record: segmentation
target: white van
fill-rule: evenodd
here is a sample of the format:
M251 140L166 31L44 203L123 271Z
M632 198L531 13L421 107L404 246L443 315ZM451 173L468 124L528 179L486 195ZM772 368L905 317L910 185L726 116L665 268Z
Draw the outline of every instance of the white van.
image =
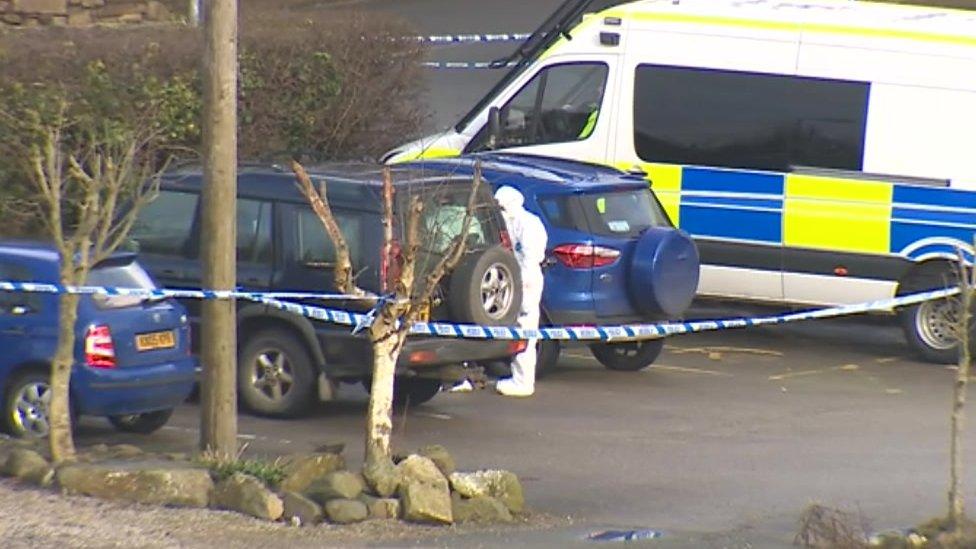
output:
M944 285L958 248L970 249L976 229L976 12L839 0L647 0L627 2L568 0L517 52L515 67L454 129L392 150L385 160L393 162L452 155L494 148L613 165L625 170L643 169L674 222L695 237L702 259L700 295L806 306L862 302ZM952 307L944 302L929 302L900 313L909 343L928 360L954 362L957 344L952 334Z

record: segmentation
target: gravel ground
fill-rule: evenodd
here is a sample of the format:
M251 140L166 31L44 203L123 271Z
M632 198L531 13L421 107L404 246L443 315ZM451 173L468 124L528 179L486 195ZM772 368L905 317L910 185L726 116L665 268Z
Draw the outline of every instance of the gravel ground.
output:
M216 542L225 547L264 549L275 547L386 546L451 546L450 539L460 535L497 534L497 529L477 526L431 527L388 521L372 521L350 526L319 525L312 527L296 527L280 523L263 522L230 512L168 508L103 501L92 498L60 495L52 491L24 487L4 478L0 483L0 544L4 549L79 548L212 548ZM561 521L543 516L534 516L506 530L537 530L554 527Z

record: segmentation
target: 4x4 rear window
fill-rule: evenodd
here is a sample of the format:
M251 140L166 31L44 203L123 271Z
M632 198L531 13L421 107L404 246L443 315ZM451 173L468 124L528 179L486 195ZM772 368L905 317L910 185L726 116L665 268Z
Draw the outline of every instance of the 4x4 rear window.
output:
M320 219L310 208L302 208L297 210L297 247L299 260L307 266L322 267L333 266L336 260L335 246L325 230ZM362 231L362 216L355 213L333 209L334 216L345 239L349 248L354 268L359 265L362 251L361 239Z
M421 225L420 241L423 250L437 254L443 254L462 231L469 197L470 189L459 186L451 189L439 189L424 194L436 197L436 199L425 202ZM498 243L498 230L493 223L490 206L494 202L488 196L484 186L481 193L468 229L467 244L468 249L479 249Z
M604 236L632 237L640 234L649 227L671 226L665 213L650 191L645 189L638 190L613 191L544 198L540 200L543 213L552 226Z

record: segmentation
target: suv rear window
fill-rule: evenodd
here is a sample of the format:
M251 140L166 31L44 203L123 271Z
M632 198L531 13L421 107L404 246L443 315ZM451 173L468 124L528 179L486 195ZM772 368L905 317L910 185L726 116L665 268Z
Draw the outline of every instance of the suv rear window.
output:
M436 189L436 199L425 201L421 224L420 240L422 248L426 251L437 254L444 254L462 230L465 217L470 190L462 187L447 190ZM491 205L493 204L482 188L474 214L469 225L467 243L468 249L481 249L499 242L499 229L493 221Z
M87 284L91 286L154 289L156 286L149 274L135 261L121 263L110 260L108 262L94 268L89 274ZM94 301L98 307L104 309L112 309L130 307L147 300L143 297L94 295Z
M648 188L622 191L610 191L568 196L542 198L540 202L543 212L550 224L556 227L591 233L602 236L632 237L640 234L647 228L659 226L671 226L666 214Z

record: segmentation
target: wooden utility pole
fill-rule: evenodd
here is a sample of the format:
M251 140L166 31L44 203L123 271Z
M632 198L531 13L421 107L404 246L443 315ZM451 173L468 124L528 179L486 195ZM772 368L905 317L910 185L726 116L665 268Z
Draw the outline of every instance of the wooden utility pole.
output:
M200 235L204 286L209 289L232 290L236 284L236 247L237 129L237 0L210 0L205 3L204 30L204 106L203 137L204 183L202 201L202 230ZM237 452L236 355L236 331L235 304L233 300L206 300L202 307L202 339L200 345L203 370L201 436L200 445L202 450L209 450L224 458L233 458Z

